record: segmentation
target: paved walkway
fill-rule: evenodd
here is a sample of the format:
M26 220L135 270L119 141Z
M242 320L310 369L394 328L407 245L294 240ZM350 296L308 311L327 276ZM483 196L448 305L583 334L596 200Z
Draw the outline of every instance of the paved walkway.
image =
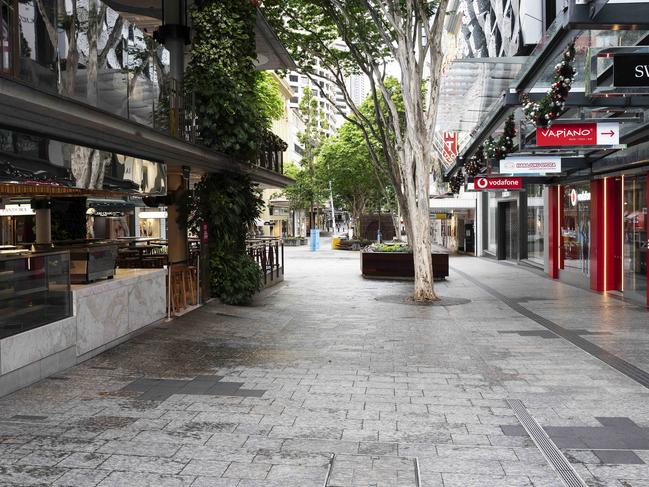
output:
M252 307L241 308L210 304L182 318L154 328L124 344L85 363L0 400L0 485L120 486L305 487L328 487L416 487L418 470L422 487L562 486L562 482L527 432L541 432L549 449L556 446L589 486L649 487L649 390L643 384L643 369L648 370L649 315L638 307L545 279L525 269L474 258L453 258L450 279L437 287L441 296L470 300L455 306L423 307L399 303L411 288L408 283L365 281L359 275L358 253L324 250L314 254L303 248L288 248L286 281L269 292Z

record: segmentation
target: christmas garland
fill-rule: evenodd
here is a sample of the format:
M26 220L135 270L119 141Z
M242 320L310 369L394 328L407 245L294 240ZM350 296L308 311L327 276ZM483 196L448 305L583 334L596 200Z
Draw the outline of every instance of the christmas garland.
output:
M487 159L501 159L515 150L514 139L516 135L514 116L510 115L505 124L503 134L496 140L490 136L487 140L484 145L479 146L474 155L472 155L464 166L464 168L468 177L474 178L482 172L486 167L486 163Z
M464 176L461 169L460 169L457 174L451 177L449 181L449 187L452 194L459 194L460 190L464 184Z
M467 162L464 166L467 175L472 178L476 177L486 167L486 163L484 151L484 147L481 145L477 149L475 154L471 156Z
M536 102L532 101L527 94L521 95L521 101L523 105L523 111L526 118L538 127L545 127L553 120L558 117L565 106L565 101L569 93L576 74L573 64L575 57L575 49L574 42L571 42L563 54L562 61L555 66L554 77L550 88L546 94L540 101Z

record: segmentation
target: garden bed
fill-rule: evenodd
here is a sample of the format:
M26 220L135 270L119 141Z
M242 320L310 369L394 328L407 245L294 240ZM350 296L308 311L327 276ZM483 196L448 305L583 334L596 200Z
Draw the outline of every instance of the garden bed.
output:
M387 252L365 251L361 251L361 269L362 275L366 278L412 280L414 279L414 265L413 254L410 252ZM432 252L433 266L433 276L435 280L444 280L449 274L449 254L441 252Z

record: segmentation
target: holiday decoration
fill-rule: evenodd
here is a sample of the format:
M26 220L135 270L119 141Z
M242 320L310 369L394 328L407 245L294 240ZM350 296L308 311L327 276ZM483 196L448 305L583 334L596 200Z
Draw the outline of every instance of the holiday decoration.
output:
M486 158L500 160L510 153L514 152L515 148L514 139L516 135L516 129L513 115L510 115L505 124L503 134L496 140L490 136L484 144L484 150Z
M460 190L464 184L464 176L461 169L458 173L450 178L449 185L451 193L455 194L459 194Z
M531 122L535 123L536 127L547 127L550 122L559 116L565 106L565 101L569 93L576 74L573 64L575 57L575 49L574 42L571 42L563 54L562 61L555 66L554 77L549 89L545 96L537 102L532 101L526 93L521 96L521 100L525 117Z
M485 161L485 157L484 148L481 144L478 148L473 156L471 156L464 166L464 168L468 177L473 178L482 172L486 166Z

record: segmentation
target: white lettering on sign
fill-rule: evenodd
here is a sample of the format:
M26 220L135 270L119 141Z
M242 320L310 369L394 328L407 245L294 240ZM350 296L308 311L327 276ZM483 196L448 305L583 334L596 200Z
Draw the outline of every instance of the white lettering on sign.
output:
M635 68L635 77L638 78L649 78L649 65L636 65Z
M523 156L517 157L508 157L500 161L500 174L530 174L553 173L557 173L561 172L561 158L548 156L531 156L527 157Z
M581 128L577 129L549 129L541 130L544 137L564 138L569 137L587 137L592 134L592 130L587 128Z

